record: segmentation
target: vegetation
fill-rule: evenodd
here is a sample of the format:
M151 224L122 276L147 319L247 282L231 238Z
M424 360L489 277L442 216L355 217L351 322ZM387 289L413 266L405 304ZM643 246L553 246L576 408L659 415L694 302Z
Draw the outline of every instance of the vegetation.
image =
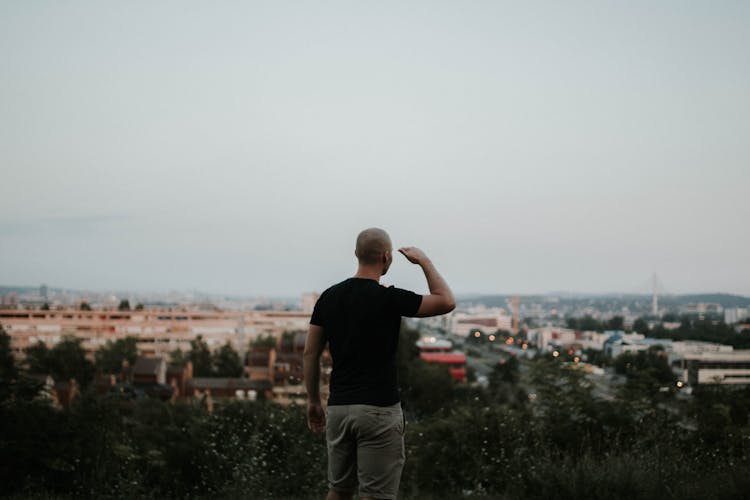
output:
M402 497L416 499L494 498L513 499L650 498L746 498L750 490L750 388L697 387L690 399L652 389L669 382L658 350L628 355L613 362L628 380L639 381L610 400L600 399L585 373L564 359L514 360L495 366L487 389L454 383L445 370L422 362L413 344L417 332L404 330L398 355L403 402L407 414L406 443L407 458L401 484ZM26 370L11 361L8 337L0 331L0 394L6 394L0 405L0 481L5 496L51 498L304 498L321 497L326 488L326 450L323 438L314 436L306 428L304 408L248 401L217 404L211 413L202 402L166 403L157 400L123 401L95 396L89 388L68 410L57 409L18 382Z
M579 318L572 317L566 318L566 326L569 328L581 331L595 331L602 332L608 330L624 330L624 318L621 316L614 316L608 320L602 321L596 319L589 315L586 316Z
M240 377L243 372L243 364L238 353L233 349L229 343L226 343L212 355L214 375L218 377Z
M118 373L122 370L123 362L126 360L131 367L138 356L137 341L135 337L129 336L123 339L118 339L113 342L109 339L105 346L99 349L95 354L95 366L98 372L111 374Z
M85 351L81 345L81 340L71 336L65 336L62 340L50 348L40 341L26 349L25 366L28 373L50 375L57 381L68 381L74 378L81 386L86 386L92 381L94 373L94 366L85 356Z
M694 340L714 342L730 345L737 349L750 349L750 331L746 330L738 333L733 327L722 322L703 319L695 319L687 317L682 317L679 328L672 330L667 330L661 325L659 325L649 332L648 336L656 338L667 338L677 340Z
M250 342L250 347L273 348L277 346L277 341L275 337L269 334L264 335L260 335L254 340Z
M212 353L200 334L197 338L191 341L191 350L186 353L179 349L174 350L170 354L170 359L171 363L184 366L189 360L193 366L193 375L196 377L240 377L243 373L243 363L238 353L227 343L217 350Z

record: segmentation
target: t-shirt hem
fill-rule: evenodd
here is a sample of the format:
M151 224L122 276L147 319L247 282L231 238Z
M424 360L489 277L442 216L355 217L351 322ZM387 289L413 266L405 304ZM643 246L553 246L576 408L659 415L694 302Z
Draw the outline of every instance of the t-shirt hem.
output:
M361 404L362 405L369 405L383 407L391 406L401 402L400 398L385 400L370 400L366 399L362 400L332 400L329 398L326 406L340 406Z

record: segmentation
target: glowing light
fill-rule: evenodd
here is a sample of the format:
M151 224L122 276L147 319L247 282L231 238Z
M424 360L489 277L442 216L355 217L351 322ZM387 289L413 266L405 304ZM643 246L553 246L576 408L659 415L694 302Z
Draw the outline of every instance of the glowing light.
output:
M490 341L494 341L495 339L495 335L490 335L489 338Z
M559 352L558 351L554 351L553 353L553 357L555 357L555 358L559 356Z
M578 363L580 360L580 358L576 356L575 358L574 356L574 362Z
M526 350L528 347L528 345L527 344L523 344L522 347L522 349Z
M477 338L479 338L481 336L480 331L479 333L478 331L474 333L474 337Z
M678 388L684 387L682 386L684 385L682 381L677 381L677 383L676 384Z

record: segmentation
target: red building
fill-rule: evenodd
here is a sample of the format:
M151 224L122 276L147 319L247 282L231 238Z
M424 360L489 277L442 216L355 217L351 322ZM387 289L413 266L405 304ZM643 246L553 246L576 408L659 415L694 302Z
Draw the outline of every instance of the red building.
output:
M465 371L466 358L464 354L457 351L453 351L453 344L449 340L439 339L435 337L425 336L415 343L420 350L420 356L426 363L438 363L448 365L450 373L456 381L461 382L465 381L466 377L466 369Z

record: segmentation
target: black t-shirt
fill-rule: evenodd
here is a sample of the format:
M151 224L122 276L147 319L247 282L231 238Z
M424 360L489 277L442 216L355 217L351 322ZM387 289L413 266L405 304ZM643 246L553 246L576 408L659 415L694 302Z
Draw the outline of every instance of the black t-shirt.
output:
M323 327L324 337L328 342L333 364L328 405L363 404L390 406L400 401L397 379L395 358L402 316L415 316L421 304L422 296L413 292L393 287L384 287L374 280L363 278L349 278L329 288L322 293L314 308L310 323Z

